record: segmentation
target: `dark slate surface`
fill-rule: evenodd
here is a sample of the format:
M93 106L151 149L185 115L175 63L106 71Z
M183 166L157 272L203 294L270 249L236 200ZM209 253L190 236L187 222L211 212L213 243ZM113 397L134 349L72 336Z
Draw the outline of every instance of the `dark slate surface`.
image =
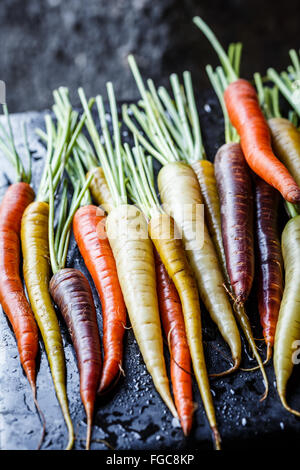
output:
M131 330L127 330L125 341L125 357L124 368L126 375L109 396L97 402L92 449L108 449L103 439L115 449L169 449L173 450L188 449L199 450L212 448L211 434L206 420L198 391L194 386L194 398L198 406L195 414L194 425L190 438L184 438L180 428L161 401L146 370ZM291 440L296 439L300 428L300 422L282 408L276 394L273 368L269 364L267 371L270 383L270 394L262 404L259 400L264 389L259 372L247 373L241 371L227 378L211 380L211 386L224 449L241 449L247 446L269 446L291 444ZM35 449L39 441L41 429L32 399L30 389L20 366L15 340L6 318L1 311L0 318L0 449ZM43 345L40 341L41 354L37 380L38 400L47 420L47 432L42 449L63 449L67 441L66 428L57 402ZM67 367L67 387L71 413L77 438L75 448L83 450L86 430L86 420L79 394L79 379L73 347L60 315ZM210 159L223 141L223 129L218 107L213 95L204 93L200 106L201 120L208 154ZM43 113L28 113L11 116L18 146L22 152L20 136L20 123L24 118L28 124L30 147L33 152L33 185L36 190L45 154L45 149L34 134L36 126L43 126ZM220 371L228 367L228 350L203 308L204 339L209 371ZM83 271L91 280L72 239L67 264ZM300 386L296 372L291 382L289 399L294 406L300 408ZM13 172L1 157L0 187L2 195L8 185L7 176L13 179ZM257 339L263 337L258 325L254 291L248 309ZM244 366L255 365L244 346ZM98 298L94 289L94 295L101 330L101 311ZM265 349L262 342L258 342L264 357Z
M73 100L77 100L76 89L83 84L88 95L95 95L103 90L108 77L113 81L119 99L138 98L138 93L127 62L128 53L134 53L145 77L151 76L157 83L167 85L169 74L189 69L192 73L198 87L209 86L204 68L207 63L218 64L217 57L205 38L192 23L193 15L200 15L211 25L225 48L231 41L242 41L244 45L241 72L242 76L251 77L255 71L264 74L269 65L282 71L289 62L288 49L298 47L300 4L298 0L290 0L284 8L281 1L267 0L155 0L87 0L82 8L82 0L1 0L0 17L0 42L2 46L0 57L0 78L6 82L8 100L11 111L18 112L31 109L41 110L49 105L52 90L65 83L72 91Z

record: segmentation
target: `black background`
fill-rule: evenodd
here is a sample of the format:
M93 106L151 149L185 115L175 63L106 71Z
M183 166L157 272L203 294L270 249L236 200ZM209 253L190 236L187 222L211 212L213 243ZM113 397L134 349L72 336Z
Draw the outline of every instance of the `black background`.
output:
M168 76L174 71L181 72L186 68L192 71L195 85L200 92L209 85L203 68L208 62L217 63L215 54L202 34L191 22L193 15L201 15L212 27L224 45L239 40L244 43L242 74L248 78L256 71L265 72L267 65L284 69L288 61L288 50L292 47L299 47L300 0L279 1L273 0L66 0L1 0L0 11L0 79L6 80L8 103L11 111L42 110L51 104L51 91L60 85L66 85L71 89L74 103L78 102L76 90L81 84L89 95L103 93L106 80L113 80L119 100L137 98L136 87L129 71L126 58L129 53L134 53L144 74L153 78L159 83L166 84Z

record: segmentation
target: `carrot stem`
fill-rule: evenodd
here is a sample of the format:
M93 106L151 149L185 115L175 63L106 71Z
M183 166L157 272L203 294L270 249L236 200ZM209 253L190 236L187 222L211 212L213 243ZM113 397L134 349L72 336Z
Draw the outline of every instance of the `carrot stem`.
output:
M294 78L300 78L300 64L299 57L295 49L291 49L289 52L290 57L293 65L294 67L296 77Z
M58 223L55 235L55 239L54 246L55 252L57 252L60 239L64 223L66 219L67 209L67 202L68 204L67 197L68 185L67 180L64 180L63 184L63 188L61 198L60 210L59 214Z
M137 127L132 120L129 115L129 110L133 110L135 108L131 107L129 109L127 105L123 105L122 108L122 116L125 123L132 133L137 136L139 141L148 152L152 155L163 165L169 162L168 161L168 160L166 156L165 156L160 152L158 152L154 146L150 144L148 140L142 135ZM151 133L150 129L148 133Z
M8 131L5 128L1 123L0 128L2 132L3 136L0 137L0 147L5 155L10 161L14 167L16 171L17 175L16 181L22 181L26 183L30 184L31 178L31 154L29 150L26 130L25 123L22 123L24 144L28 158L29 164L28 172L26 173L19 154L18 153L15 144L13 132L10 117L8 110L7 105L3 105L3 109L6 119Z
M59 271L59 266L57 261L57 257L55 252L54 235L54 198L53 181L51 168L49 163L47 166L49 186L49 224L48 228L49 242L49 246L50 258L52 269L53 274Z
M277 85L272 88L263 86L262 76L258 73L254 73L254 79L255 83L258 94L259 103L264 112L267 119L276 118L280 118L281 116L279 105L279 95Z
M27 126L24 121L22 124L23 136L23 138L27 155L28 163L28 171L26 175L25 176L25 183L26 181L29 185L30 184L32 175L32 155L29 148L28 138L27 131Z
M128 60L143 101L139 104L144 111L139 110L134 104L129 107L125 105L122 107L123 118L126 124L139 141L148 152L160 161L162 165L172 162L184 160L190 163L206 158L202 138L200 124L195 99L190 72L185 71L183 75L184 87L180 84L178 76L175 74L170 75L170 81L174 98L174 102L165 87L159 87L157 92L152 79L147 79L148 89L144 84L135 60L133 56L129 56ZM131 118L129 111L131 111L133 115L141 126L148 139L143 136Z
M290 218L296 217L299 213L295 205L287 201L285 201L285 205Z
M226 53L218 40L213 32L205 22L199 16L192 18L197 27L202 31L209 41L215 50L218 56L223 67L226 72L229 82L232 82L238 79L238 75L234 69Z
M240 140L236 131L230 122L223 95L225 88L227 84L226 79L224 84L224 78L222 74L223 70L218 66L215 72L214 72L211 66L207 64L206 71L216 94L219 100L220 105L222 110L224 119L225 137L225 143L237 142Z
M293 108L298 115L299 117L300 115L300 105L297 101L297 100L293 98L293 94L294 90L288 87L284 79L284 75L283 77L278 74L273 68L269 68L267 71L267 75L275 84L278 87L282 94Z
M21 161L19 157L14 143L14 139L10 117L8 111L7 105L5 103L3 106L3 110L6 117L8 129L12 151L14 156L16 171L17 171L18 181L22 181L22 179L24 175L24 169Z
M65 223L62 231L60 243L57 256L59 263L59 268L62 269L65 265L67 254L70 231L71 226L74 215L80 205L85 193L89 186L92 179L92 175L90 175L86 181L77 198L72 201L71 205L70 212Z
M87 117L86 122L86 126L94 145L95 149L104 171L106 176L107 181L114 203L116 206L120 203L124 202L121 197L117 190L118 186L116 180L116 176L113 171L107 160L105 150L102 144L91 113L88 106L84 91L82 88L78 88L78 93L83 107L86 113ZM98 97L98 113L101 109L101 101Z
M150 103L149 96L147 93L141 76L134 58L132 55L129 55L128 60L130 66L139 90L141 94L146 111L150 118L150 123L157 141L159 142L163 150L165 157L170 161L175 161L179 159L167 142L169 139L165 137L168 136L166 129L158 125L157 119L158 117Z

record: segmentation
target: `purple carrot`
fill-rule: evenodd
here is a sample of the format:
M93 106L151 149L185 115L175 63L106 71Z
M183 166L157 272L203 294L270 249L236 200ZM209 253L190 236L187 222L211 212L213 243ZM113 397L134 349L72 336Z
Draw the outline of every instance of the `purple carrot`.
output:
M257 350L249 320L244 309L244 304L248 297L252 286L254 274L254 253L253 230L253 200L250 170L247 165L241 148L238 143L225 143L218 151L215 158L215 173L220 201L222 233L227 269L230 281L231 294L234 298L234 308L235 312L263 376L265 384L265 392L262 399L266 398L268 391L268 381L261 358Z
M251 179L250 172L242 152L240 145L236 143L230 143L222 146L217 153L215 160L215 172L220 200L221 208L221 216L223 239L227 268L232 288L237 304L244 304L248 297L252 286L254 274L254 255L253 232L253 199L251 187Z
M260 319L267 348L267 355L266 362L270 359L274 342L275 330L277 322L283 290L283 283L282 260L281 247L277 229L278 207L279 196L277 191L256 175L255 180L256 231L259 271L258 302Z
M80 375L80 392L82 401L86 411L88 428L87 439L87 448L89 448L91 435L92 420L93 416L95 399L100 380L101 366L101 358L100 341L95 308L91 289L85 276L78 270L71 268L65 268L58 271L52 278L50 282L50 292L53 299L61 312L69 330L76 353Z

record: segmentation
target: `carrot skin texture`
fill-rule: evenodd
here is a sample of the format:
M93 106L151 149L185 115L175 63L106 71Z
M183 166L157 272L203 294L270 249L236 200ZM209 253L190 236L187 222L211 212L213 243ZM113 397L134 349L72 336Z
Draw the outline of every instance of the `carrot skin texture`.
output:
M197 177L205 207L205 218L219 258L225 280L228 282L228 275L226 265L226 260L222 237L221 221L220 204L215 175L214 170L214 164L207 160L198 160L191 165Z
M258 255L259 273L258 298L258 304L261 323L266 344L271 347L273 346L276 327L282 295L283 287L282 256L277 227L278 193L269 185L257 176L255 178L255 197L256 219L256 231Z
M276 155L288 169L298 185L300 185L300 132L288 119L282 118L273 118L268 120L268 124L270 129L272 140L272 145Z
M113 207L114 207L114 203L108 186L105 177L102 167L95 167L90 170L87 174L87 179L92 173L93 177L91 181L89 188L91 192L93 200L97 205L101 205L108 214Z
M253 233L253 197L252 193L250 172L242 152L240 145L235 143L225 144L218 150L215 159L215 172L220 200L223 241L226 259L227 269L233 291L238 303L244 304L248 297L252 286L254 274L254 256Z
M74 433L71 418L69 413L65 379L65 362L64 353L61 335L56 313L53 306L49 292L50 270L50 259L48 237L48 228L49 206L47 203L37 201L30 204L26 209L23 215L21 225L21 237L23 256L23 272L29 298L35 318L38 324L44 342L58 401L59 401L69 433L69 438L67 449L72 448L74 441Z
M138 208L131 205L124 204L112 210L106 220L106 227L109 240L115 259L120 282L132 328L146 366L153 380L156 389L174 417L178 416L170 391L163 352L163 344L156 287L156 276L152 242L148 236L146 220Z
M242 149L248 164L252 170L268 183L277 189L288 202L295 203L300 202L300 189L287 169L276 157L273 152L271 145L271 138L268 125L259 106L257 95L254 87L247 80L239 79L229 84L226 89L224 95L225 102L230 120L240 136Z
M50 284L50 292L53 299L61 312L69 330L75 349L77 358L80 376L80 392L82 401L86 411L88 426L87 448L89 448L91 427L97 390L99 385L101 370L101 359L100 340L95 309L92 292L86 277L78 270L71 268L60 269L51 279Z
M106 218L103 214L100 209L92 205L80 207L75 214L73 221L73 228L75 239L88 270L92 277L101 301L103 316L103 342L104 356L102 373L98 392L101 393L110 387L119 378L123 355L123 340L126 323L126 308L118 277L116 264L111 247L105 232L105 226Z
M290 378L293 368L293 353L297 351L298 344L293 342L300 340L300 266L299 262L300 252L300 216L296 216L288 222L283 231L282 236L282 249L285 271L285 284L275 336L274 351L274 366L276 378L277 390L284 407L289 411L300 417L300 412L291 409L287 403L286 398L286 390L288 379Z
M173 282L170 278L156 250L154 250L156 273L158 298L159 306L163 328L166 336L169 340L169 344L171 359L171 378L175 403L178 413L183 431L186 436L190 433L192 427L194 407L192 388L191 361L190 353L186 335L181 303L177 290Z
M166 164L160 171L158 177L158 186L162 201L166 212L174 218L177 226L182 232L182 238L187 257L196 279L201 297L211 317L218 327L224 339L230 348L234 363L239 365L241 358L241 341L235 318L227 295L224 288L224 279L216 252L201 212L197 215L197 210L203 203L197 178L192 168L187 164L180 162Z
M34 200L34 193L31 187L27 183L22 182L12 184L8 189L5 194L0 207L0 302L12 326L17 342L21 363L35 395L36 367L36 358L38 351L38 332L37 327L32 310L26 297L22 282L20 275L20 240L21 222L22 216L26 208Z

